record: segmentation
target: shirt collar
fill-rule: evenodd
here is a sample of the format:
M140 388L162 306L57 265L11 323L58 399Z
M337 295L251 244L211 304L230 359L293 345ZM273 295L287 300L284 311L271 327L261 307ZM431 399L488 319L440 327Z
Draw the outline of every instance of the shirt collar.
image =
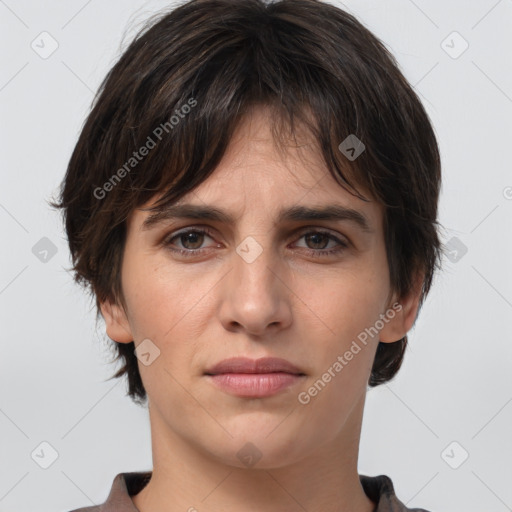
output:
M117 474L113 482L110 493L105 503L96 510L103 512L139 512L132 501L131 496L139 493L151 479L152 471L147 472L127 472ZM392 481L388 476L384 475L373 476L359 475L361 484L365 493L376 505L374 512L429 512L423 509L409 509L396 497ZM93 512L95 507L89 512Z

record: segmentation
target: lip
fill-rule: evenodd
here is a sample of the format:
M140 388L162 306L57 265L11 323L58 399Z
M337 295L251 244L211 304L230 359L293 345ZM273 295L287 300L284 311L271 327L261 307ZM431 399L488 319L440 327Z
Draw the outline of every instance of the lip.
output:
M231 373L242 374L266 374L279 372L296 375L305 375L300 369L285 359L272 357L265 357L258 359L252 359L244 357L234 357L232 358L223 360L206 371L205 374L210 375L214 375Z
M288 361L280 358L261 358L256 360L247 358L232 358L220 362L205 372L205 376L218 388L228 393L245 398L261 398L274 395L287 388L302 381L305 374L297 367Z

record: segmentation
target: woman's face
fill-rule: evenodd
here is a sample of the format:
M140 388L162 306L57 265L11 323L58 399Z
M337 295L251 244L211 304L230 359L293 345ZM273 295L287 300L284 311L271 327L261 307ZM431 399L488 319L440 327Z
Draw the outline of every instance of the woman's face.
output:
M221 210L231 221L221 218L168 217L144 227L150 213L137 210L130 216L122 270L122 289L128 309L102 304L108 336L121 343L135 342L142 380L148 395L152 426L170 445L182 441L218 461L240 467L258 462L258 467L281 467L324 449L357 426L378 341L394 342L408 332L416 311L388 302L390 286L383 231L383 209L374 202L364 202L345 191L333 180L309 140L297 147L290 147L284 160L274 149L265 110L257 110L240 127L225 156L213 175L176 204ZM248 369L224 368L225 373L210 374L217 363L236 356L255 360L268 357L282 358L295 366L295 372L279 367L259 367L260 374L239 374ZM305 209L320 210L329 206L338 208L339 218L313 219Z

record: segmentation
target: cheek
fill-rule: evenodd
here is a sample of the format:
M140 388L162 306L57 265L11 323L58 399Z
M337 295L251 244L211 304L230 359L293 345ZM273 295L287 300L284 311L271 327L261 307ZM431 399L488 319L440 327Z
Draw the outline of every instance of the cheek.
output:
M142 255L135 255L126 259L123 269L123 285L130 315L130 323L136 340L151 339L167 354L179 358L185 344L188 350L193 350L194 346L211 314L211 305L212 290L219 277L212 274L187 273L185 268L178 270L167 261L151 262Z
M380 279L375 271L362 272L339 274L337 278L323 281L322 285L323 291L313 287L304 287L303 292L309 289L309 301L304 301L316 315L306 314L310 319L306 328L314 338L315 352L313 353L304 346L305 352L301 357L314 358L314 373L307 384L305 400L310 400L316 415L322 420L336 426L342 424L348 411L352 408L357 397L365 392L379 338L375 328L387 292L385 280Z
M172 318L169 314L169 310L167 300L173 293L174 288L171 283L164 287L153 269L148 269L142 265L131 265L127 262L124 268L124 291L130 315L130 321L136 341L145 338L155 339L166 322L172 326Z
M321 282L321 286L304 287L303 292L304 296L310 298L303 301L310 306L310 308L317 318L321 319L325 330L328 334L327 339L337 340L337 348L341 348L340 344L350 344L352 339L356 338L358 334L373 325L379 317L387 294L387 283L380 273L372 271L360 272L341 273Z
M331 434L335 434L344 423L358 399L365 393L378 342L378 334L371 330L379 316L384 289L375 280L339 279L339 281L331 281L327 295L314 295L315 312L323 319L322 327L310 325L309 329L314 335L316 350L308 353L314 360L314 371L303 389L303 401L309 401L308 417L318 425L324 425L323 429L332 429Z

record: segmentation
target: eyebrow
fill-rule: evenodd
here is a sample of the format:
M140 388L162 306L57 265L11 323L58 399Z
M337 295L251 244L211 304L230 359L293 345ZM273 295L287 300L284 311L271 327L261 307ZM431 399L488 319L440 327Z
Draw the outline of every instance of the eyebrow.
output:
M349 221L354 223L363 231L367 233L374 233L367 218L359 211L336 204L329 204L319 207L307 207L298 205L285 209L280 210L277 220L278 223L322 220L329 221ZM182 204L180 205L172 205L149 215L144 221L140 230L147 230L164 221L179 219L210 220L230 225L235 224L235 217L225 211L212 206L205 205Z

